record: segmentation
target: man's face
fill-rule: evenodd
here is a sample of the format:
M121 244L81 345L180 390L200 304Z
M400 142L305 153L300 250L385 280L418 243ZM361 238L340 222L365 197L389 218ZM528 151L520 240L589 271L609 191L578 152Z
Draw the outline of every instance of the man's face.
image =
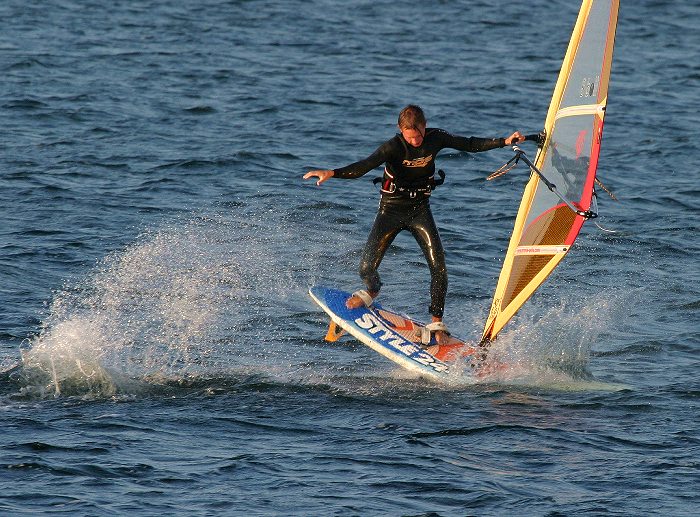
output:
M407 143L413 147L419 147L422 143L424 138L425 132L425 126L420 126L414 129L400 128L403 136Z

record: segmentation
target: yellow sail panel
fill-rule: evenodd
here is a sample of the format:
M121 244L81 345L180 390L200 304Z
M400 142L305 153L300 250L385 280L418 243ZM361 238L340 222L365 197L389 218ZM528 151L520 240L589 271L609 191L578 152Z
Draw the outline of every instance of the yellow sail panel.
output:
M590 209L603 127L619 0L584 0L582 4L552 98L545 122L546 139L535 160L535 165L573 207L583 213ZM483 334L483 341L491 341L555 268L569 250L586 219L584 215L577 214L541 181L539 175L533 173L525 189Z

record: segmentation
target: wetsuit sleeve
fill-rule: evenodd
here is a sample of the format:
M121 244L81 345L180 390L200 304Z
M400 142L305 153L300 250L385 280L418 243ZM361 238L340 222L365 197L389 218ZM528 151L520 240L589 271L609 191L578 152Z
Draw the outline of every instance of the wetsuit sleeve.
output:
M393 139L383 144L367 158L338 169L334 169L334 177L344 179L352 179L360 177L391 159L396 152L396 146Z
M478 152L487 151L492 149L505 147L505 138L497 138L493 139L474 137L465 137L453 135L443 130L439 130L442 148L451 148L468 152Z

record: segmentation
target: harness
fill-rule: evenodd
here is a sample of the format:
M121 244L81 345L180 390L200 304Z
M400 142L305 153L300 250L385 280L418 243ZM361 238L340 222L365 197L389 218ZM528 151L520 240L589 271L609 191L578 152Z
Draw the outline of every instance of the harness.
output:
M373 184L377 185L381 184L380 192L384 194L395 195L415 199L419 197L427 197L431 195L433 190L444 183L445 178L445 174L443 170L438 170L437 173L440 179L436 179L434 174L422 181L420 185L402 185L400 181L396 181L396 178L385 165L383 178L373 178ZM404 159L408 161L409 157L408 149L404 140L399 138L404 148Z
M381 184L380 192L387 194L395 194L413 199L417 198L420 195L427 197L431 195L433 190L444 183L446 174L441 169L436 172L440 179L436 179L434 174L427 178L425 186L418 187L412 186L400 186L394 181L394 177L385 166L384 176L372 179L374 185Z

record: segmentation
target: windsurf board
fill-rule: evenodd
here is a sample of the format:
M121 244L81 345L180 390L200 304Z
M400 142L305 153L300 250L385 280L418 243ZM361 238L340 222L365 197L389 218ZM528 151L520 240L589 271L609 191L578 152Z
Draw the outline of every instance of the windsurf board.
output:
M477 349L452 335L446 344L437 344L433 335L430 343L423 345L420 341L424 324L409 317L383 307L377 301L369 307L350 309L345 305L351 294L345 291L328 287L316 286L309 289L310 297L331 317L331 326L326 337L328 341L336 341L340 334L334 327L339 327L370 348L404 368L434 380L443 381L449 377L452 363L458 359L472 356L476 357Z

